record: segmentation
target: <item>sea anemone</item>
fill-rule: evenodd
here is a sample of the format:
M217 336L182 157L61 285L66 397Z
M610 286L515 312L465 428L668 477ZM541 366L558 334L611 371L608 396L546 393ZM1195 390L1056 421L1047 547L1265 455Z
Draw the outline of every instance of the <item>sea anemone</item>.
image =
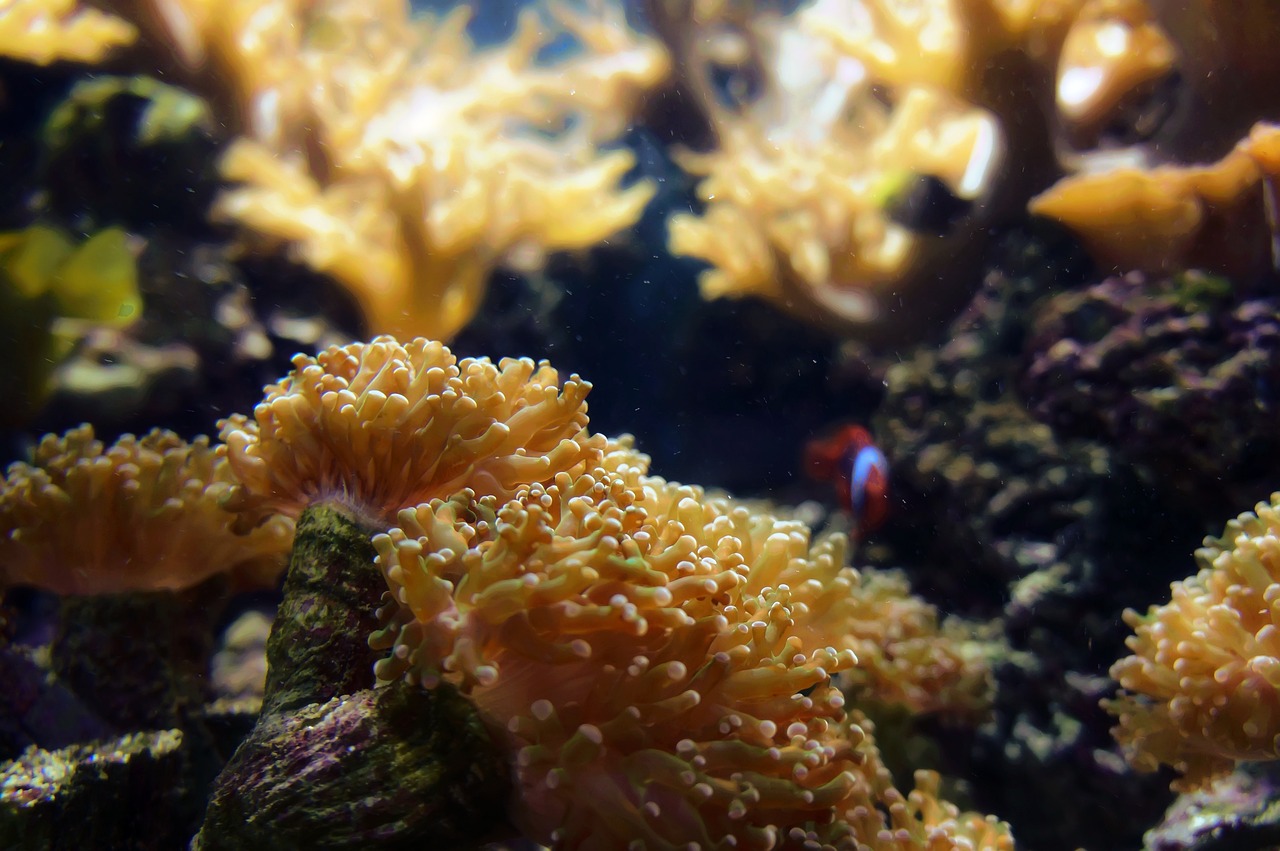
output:
M849 709L833 677L857 669L861 604L850 599L858 574L843 565L844 539L834 535L811 547L808 528L644 473L647 459L618 441L590 468L519 487L507 499L468 490L400 512L399 527L373 539L391 593L372 646L389 652L375 669L382 680L404 677L428 687L451 682L472 699L496 738L511 752L517 787L511 817L529 838L561 848L668 847L694 843L703 848L851 847L860 842L881 847L1007 847L1007 831L998 823L937 802L927 786L908 797L896 792L871 738L871 724Z
M202 436L189 443L169 431L155 430L140 438L127 434L107 448L95 438L92 427L84 424L60 437L49 434L39 443L32 462L10 465L0 496L0 586L31 585L69 596L145 590L174 590L193 586L217 573L232 570L255 585L274 581L284 566L293 537L293 522L274 516L245 536L231 530L235 517L219 506L234 484L229 467Z
M292 373L269 388L251 418L236 414L220 423L224 455L241 483L228 504L254 518L277 511L296 518L307 505L334 499L385 528L400 509L469 488L480 494L508 498L520 485L549 479L556 471L568 470L600 451L605 441L588 436L585 398L592 385L573 375L563 382L552 366L527 359L505 359L496 365L486 358L457 359L443 344L419 338L403 345L385 335L370 342L330 347L317 356L295 355Z
M1126 642L1133 654L1117 662L1110 672L1126 691L1104 704L1120 721L1113 731L1130 761L1139 771L1154 771L1163 763L1181 773L1173 788L1191 791L1232 770L1237 760L1280 760L1280 495L1229 522L1221 538L1208 538L1195 555L1201 571L1172 585L1171 601L1142 615L1128 609L1124 619L1136 632Z

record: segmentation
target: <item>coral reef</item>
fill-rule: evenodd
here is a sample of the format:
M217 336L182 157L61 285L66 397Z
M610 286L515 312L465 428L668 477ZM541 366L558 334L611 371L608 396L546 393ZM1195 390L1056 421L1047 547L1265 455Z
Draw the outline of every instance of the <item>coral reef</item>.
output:
M1159 779L1140 779L1125 770L1097 701L1110 687L1104 674L1124 643L1120 611L1156 594L1165 579L1132 568L1159 553L1172 558L1189 525L1102 443L1059 433L1033 418L1017 391L1033 309L1058 289L1082 281L1086 265L1054 236L1020 234L1006 239L994 269L940 346L924 346L890 364L885 372L886 394L870 425L891 465L893 507L889 524L863 548L863 557L902 566L916 589L946 603L949 611L995 616L1010 648L995 661L994 720L972 736L950 734L938 740L945 754L967 766L976 802L1007 816L1021 843L1044 849L1133 847L1166 804Z
M300 748L298 713L341 714L342 706L317 706L368 689L371 675L425 687L434 702L458 687L516 775L512 819L528 836L563 847L580 847L598 826L659 840L737 841L764 848L776 841L866 842L890 827L909 845L971 841L979 847L1004 847L1009 839L1000 824L936 800L936 780L926 772L909 798L897 792L873 745L871 724L846 704L831 678L845 670L853 693L927 712L981 713L986 693L985 652L976 637L940 630L931 609L913 604L901 580L864 578L843 565L842 538L809 549L807 528L644 475L647 460L629 445L586 432L585 383L524 361L457 360L441 344L383 338L298 359L290 377L270 388L253 421L234 417L224 430L231 467L244 471L244 485L226 504L253 518L265 508L304 514L268 652L269 669L262 717L218 781L200 847L235 847L247 801L279 795L269 756ZM398 514L403 528L373 538L386 583L362 561L361 529L340 518L347 511L376 527L390 507L441 494ZM248 819L247 836L285 835L301 841L318 828ZM376 724L369 748L401 752L392 735ZM639 794L624 778L638 772L657 779ZM390 603L371 624L379 588L390 586ZM389 652L374 669L364 636L372 631L374 651ZM405 472L404 460L429 460L424 472ZM408 480L419 489L387 492L387 485ZM620 784L597 801L605 782Z
M586 248L635 222L654 190L646 184L624 186L623 177L635 161L626 150L601 148L622 133L636 98L663 78L667 62L661 47L632 33L618 11L583 13L563 5L550 16L528 10L508 43L479 51L466 35L468 11L462 7L440 20L413 19L406 1L382 0L374 5L343 0L310 5L242 0L231 5L192 0L178 3L140 3L139 17L154 43L166 45L181 72L231 116L243 134L222 159L223 175L239 185L219 199L217 215L244 225L268 243L289 245L292 255L348 287L373 331L450 338L475 314L491 272L500 264L536 270L548 252ZM546 63L547 46L558 37L573 39L582 49L554 65Z
M1280 483L1276 314L1279 6L1267 0L803 0L797 2L540 0L427 13L407 0L137 0L108 4L15 0L0 7L0 333L8 356L0 444L11 465L0 505L0 846L145 848L618 847L957 849L1035 847L1251 849L1274 845L1277 699L1274 550L1280 494L1210 540L1167 604L1153 607L1197 541ZM886 522L850 526L857 477L834 489L803 480L803 447L828 428L855 426L889 463L876 465ZM454 339L399 343L381 331Z
M1027 365L1018 385L1033 414L1060 434L1099 440L1121 454L1170 499L1180 500L1191 509L1213 512L1218 504L1245 505L1272 485L1280 449L1274 434L1275 391L1280 387L1280 305L1274 297L1247 297L1224 279L1191 272L1169 278L1150 279L1135 273L1050 297L1036 307L1026 346Z
M1119 721L1113 733L1138 771L1151 772L1164 763L1179 772L1173 786L1180 790L1194 790L1232 769L1238 760L1280 760L1280 554L1277 550L1277 532L1280 528L1280 493L1267 502L1229 522L1221 537L1208 539L1196 555L1199 573L1173 585L1170 603L1152 607L1145 616L1127 609L1124 620L1136 633L1126 643L1132 654L1114 664L1111 673L1124 690L1105 706Z

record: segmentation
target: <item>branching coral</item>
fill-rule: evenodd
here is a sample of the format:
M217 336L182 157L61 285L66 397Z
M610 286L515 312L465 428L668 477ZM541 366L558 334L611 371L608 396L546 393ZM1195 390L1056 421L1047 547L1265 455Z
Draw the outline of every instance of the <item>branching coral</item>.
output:
M886 0L857 4L837 0L822 0L806 13L810 27L833 38L843 52L865 65L869 77L894 88L924 87L939 90L998 114L1004 131L1014 134L1043 134L1046 129L1023 126L1014 110L1037 102L1069 126L1073 136L1089 135L1173 71L1175 51L1144 0L1054 0L1032 3L1004 0L905 2ZM1017 154L1026 154L1028 138L1014 142ZM1026 75L1024 80L1011 79L1011 72Z
M214 574L231 570L252 581L269 582L282 571L292 538L292 523L276 516L244 537L230 531L234 517L218 504L233 485L229 465L220 459L204 437L189 444L170 432L154 431L140 439L128 434L108 448L94 438L92 427L83 426L60 437L49 435L38 445L32 464L16 463L9 468L0 499L0 586L32 585L59 593L80 595L142 590L177 589L193 586Z
M1228 523L1221 538L1209 538L1195 556L1201 569L1195 576L1173 584L1170 603L1154 607L1144 616L1129 609L1124 618L1136 633L1126 642L1134 654L1117 662L1110 671L1125 691L1105 705L1120 721L1113 731L1135 768L1151 772L1164 763L1181 773L1173 788L1190 791L1231 770L1237 760L1280 760L1280 494Z
M464 488L506 498L522 485L547 479L600 453L605 440L588 435L585 398L591 385L573 375L562 383L554 368L525 359L505 359L496 365L484 358L459 360L442 344L419 338L403 346L388 336L368 343L329 348L315 357L296 355L292 374L270 388L251 419L239 414L222 422L223 452L240 483L230 505L254 517L277 511L296 517L306 505L331 499L347 504L361 515L392 522L400 509L435 498L444 498Z
M0 55L45 66L60 60L93 63L100 62L114 49L131 44L137 36L136 28L124 20L91 8L84 8L75 0L4 0L0 5Z
M1001 152L1001 132L989 115L941 91L916 87L891 106L876 94L877 81L860 62L791 19L757 22L749 32L765 93L732 109L709 90L703 99L717 137L717 150L703 154L685 153L680 164L703 179L697 190L708 206L702 215L675 215L670 226L672 252L706 259L714 267L701 278L706 297L762 295L803 312L814 309L866 327L885 320L886 304L920 262L926 244L937 250L939 242L894 220L887 209L892 196L918 175L932 175L956 196L970 202L989 190Z
M775 124L726 114L719 123L720 147L711 154L684 154L679 161L690 172L705 176L697 191L708 206L703 215L678 214L670 222L672 252L704 259L714 265L700 281L705 297L757 295L780 301L799 299L798 305L813 303L847 321L867 326L884 319L887 300L920 257L922 237L887 215L887 197L915 174L938 174L958 196L972 200L984 187L999 147L998 132L988 117L935 93L917 89L892 111L872 102L866 88L856 92L842 79L823 92L788 92L786 98L832 115L808 115ZM866 99L855 121L839 117L851 97Z
M706 38L673 38L716 136L716 151L681 158L682 165L704 178L698 192L708 206L702 215L677 215L671 222L671 249L712 263L702 280L705 295L762 295L801 313L817 313L873 331L897 324L916 331L963 299L968 287L954 272L940 285L960 249L979 244L983 224L1010 211L1058 171L1053 138L1058 133L1090 140L1174 73L1174 50L1141 0L1066 0L1044 3L936 0L928 2L821 0L788 17L761 14L746 23L722 4L694 4L686 26ZM910 312L897 307L922 287L930 287L929 299L912 299ZM726 87L712 81L727 69L738 76Z
M926 775L909 800L895 791L870 738L871 725L846 707L832 677L861 671L858 653L884 632L862 622L870 601L855 572L843 566L843 538L833 537L811 548L807 528L644 474L646 461L625 443L614 443L595 465L517 489L507 501L466 491L400 512L400 527L373 540L393 598L384 612L388 624L371 642L390 653L376 669L382 679L405 676L431 687L443 680L459 685L515 756L518 792L513 817L531 838L563 848L672 847L693 841L703 848L850 847L856 842L884 848L1008 847L1008 835L999 824L935 800L936 780ZM966 665L941 652L915 671L871 664L867 680L891 676L955 682ZM879 658L893 657L895 637L890 634Z
M635 160L624 150L602 151L600 146L620 136L639 96L665 75L667 58L659 46L632 34L618 10L589 14L557 6L553 18L528 10L509 43L479 51L465 34L468 12L462 7L439 21L412 20L408 2L337 0L314 4L244 0L229 4L198 0L143 3L159 39L173 46L180 62L195 71L210 65L246 132L224 159L224 175L241 185L221 198L220 212L271 241L287 243L305 263L347 285L374 331L449 338L473 316L495 265L537 268L547 252L587 247L634 223L654 190L649 184L620 185ZM578 52L551 65L543 56L554 39L566 37L578 43Z

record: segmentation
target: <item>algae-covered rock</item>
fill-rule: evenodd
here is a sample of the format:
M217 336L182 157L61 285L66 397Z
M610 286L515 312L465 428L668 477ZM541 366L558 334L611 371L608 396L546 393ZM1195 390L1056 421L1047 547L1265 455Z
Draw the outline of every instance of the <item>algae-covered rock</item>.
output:
M376 610L387 586L375 564L369 530L339 508L323 505L306 510L300 519L280 606L267 643L268 673L259 721L219 776L195 846L202 851L246 849L472 848L504 822L504 804L510 788L505 765L472 704L447 685L428 692L403 683L374 689L373 663L378 654L369 647L368 636L378 625Z
M77 745L52 752L33 747L14 760L0 764L0 847L14 851L81 848L135 850L180 848L191 812L182 780L184 771L183 736L178 730L134 733L115 740Z
M50 112L43 131L43 173L49 208L72 221L84 215L99 223L118 222L133 228L180 224L197 230L206 227L205 214L218 186L216 167L217 125L207 104L195 95L147 76L127 77L105 76L79 81L64 100Z
M267 643L268 673L264 697L264 712L278 712L325 701L374 686L373 665L379 655L369 647L367 638L379 625L376 612L387 585L374 564L375 553L371 541L373 532L339 509L323 505L306 510L300 518L278 612Z
M470 703L446 685L427 693L401 683L265 717L225 770L195 847L202 851L273 848L284 849L445 848L475 846L503 820L503 807L508 788L504 764L493 756L488 735Z
M1144 846L1147 851L1269 851L1280 846L1280 799L1277 786L1280 775L1273 766L1258 764L1239 770L1206 788L1181 795L1168 810L1163 821L1144 836Z
M59 626L50 649L52 667L61 679L102 716L122 730L182 727L210 699L208 675L213 648L213 627L223 606L228 582L217 576L192 589L88 596L70 596L62 599Z

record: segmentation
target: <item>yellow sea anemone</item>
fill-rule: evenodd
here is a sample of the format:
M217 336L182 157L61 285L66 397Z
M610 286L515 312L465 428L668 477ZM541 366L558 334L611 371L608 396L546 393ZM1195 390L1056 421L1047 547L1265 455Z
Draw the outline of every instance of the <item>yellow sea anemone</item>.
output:
M403 345L388 336L370 342L331 347L315 357L296 355L292 373L268 390L251 419L239 414L221 422L223 452L241 484L230 505L254 516L277 511L295 517L308 505L332 499L352 507L363 516L392 522L400 509L467 488L505 498L528 482L545 480L601 452L605 440L588 436L585 398L591 385L573 375L563 382L551 366L526 359L505 359L496 365L486 358L457 360L445 345L419 338Z
M383 614L387 624L370 642L389 654L376 668L382 680L404 676L430 687L443 680L459 685L512 756L517 788L511 816L530 838L559 848L678 847L765 849L782 847L1005 848L1010 841L1003 825L936 801L925 775L921 789L907 797L895 791L862 715L849 711L833 677L857 670L861 604L849 600L856 573L843 565L843 539L836 535L811 547L808 528L645 474L645 460L624 444L613 444L596 464L518 488L506 499L468 490L400 512L398 528L373 539L392 597Z
M1132 764L1141 771L1153 771L1163 763L1181 773L1173 788L1190 791L1231 770L1238 760L1280 760L1280 497L1280 493L1228 523L1222 538L1209 538L1195 556L1201 569L1196 575L1172 584L1171 600L1163 606L1153 606L1145 616L1126 610L1125 621L1136 630L1126 643L1133 654L1117 662L1110 672L1126 691L1104 705L1120 720L1113 732Z
M127 434L108 448L94 438L93 429L86 424L59 437L50 434L39 443L32 463L11 464L0 493L0 586L29 585L68 595L186 588L229 569L257 585L271 581L282 571L292 541L293 523L277 516L243 537L232 532L233 516L218 505L234 483L227 463L219 459L206 437L189 443L170 432L156 430L140 438Z

